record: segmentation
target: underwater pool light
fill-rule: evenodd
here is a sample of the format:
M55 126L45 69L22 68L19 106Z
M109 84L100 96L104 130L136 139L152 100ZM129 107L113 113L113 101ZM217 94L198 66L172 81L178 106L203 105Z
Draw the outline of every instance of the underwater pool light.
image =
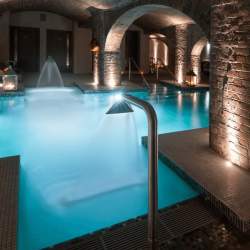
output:
M124 100L123 95L119 93L114 96L115 102L112 106L108 111L106 114L114 114L129 113L134 112L133 109L132 109L130 104L129 104Z
M114 97L116 102L121 102L123 99L123 97L121 93L119 93L114 96L116 97Z

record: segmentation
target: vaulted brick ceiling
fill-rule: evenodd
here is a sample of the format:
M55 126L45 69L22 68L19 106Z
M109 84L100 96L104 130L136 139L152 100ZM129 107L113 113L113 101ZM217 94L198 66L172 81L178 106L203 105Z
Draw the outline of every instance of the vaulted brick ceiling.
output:
M88 9L91 7L99 9L108 9L116 7L120 7L127 4L132 2L134 0L125 0L121 1L113 0L0 0L0 12L8 10L14 11L27 10L33 10L48 11L60 14L69 17L73 18L80 21L83 21L89 18L91 15Z
M108 9L116 7L120 7L134 2L136 0L85 0L86 3L93 7L100 9Z
M85 1L81 0L0 0L0 12L2 12L8 10L14 11L27 10L32 10L47 11L56 13L81 21L85 20L90 17L90 13L87 9L89 6Z
M34 10L54 12L55 13L83 22L87 20L91 17L91 9L109 9L122 7L131 4L133 5L140 0L0 0L0 13L9 10L13 11L28 10ZM171 11L168 13L148 13L135 23L138 25L147 30L160 30L165 28L165 27L182 23L192 23L191 19L180 12L176 11L177 12ZM182 2L186 2L186 0L179 0ZM150 1L141 1L144 2L152 2ZM189 7L192 6L190 1ZM196 5L199 6L198 2ZM158 0L161 2L166 2Z
M141 27L147 30L154 30L158 31L163 30L167 27L182 24L191 24L195 22L189 17L181 12L174 9L170 9L168 10L163 10L150 13L143 16L136 21L136 24Z

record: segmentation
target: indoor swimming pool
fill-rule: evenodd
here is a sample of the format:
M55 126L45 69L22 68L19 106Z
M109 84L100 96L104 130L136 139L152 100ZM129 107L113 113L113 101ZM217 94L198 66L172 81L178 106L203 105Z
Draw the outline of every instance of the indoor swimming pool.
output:
M19 201L19 221L18 250L36 250L95 231L138 216L147 213L147 151L141 143L141 137L147 135L147 127L146 116L140 109L133 107L135 112L126 114L104 115L117 99L117 93L93 94L84 94L76 88L45 88L43 89L27 89L24 96L0 98L0 157L15 155L21 155L21 175ZM135 92L129 93L152 103L157 113L159 124L159 133L164 133L204 127L208 127L209 111L209 92L182 92L175 90L167 90L161 94L150 94L146 92ZM193 197L199 194L193 189L172 170L159 161L159 207L163 208Z

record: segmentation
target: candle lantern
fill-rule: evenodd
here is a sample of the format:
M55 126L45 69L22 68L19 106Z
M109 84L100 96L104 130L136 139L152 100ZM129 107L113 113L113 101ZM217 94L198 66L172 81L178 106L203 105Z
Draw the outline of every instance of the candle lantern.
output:
M196 86L197 84L197 76L194 72L193 70L192 70L188 72L186 76L186 81L189 86Z
M9 66L5 71L4 69L4 74L2 80L3 78L3 90L6 91L13 91L17 90L18 86L18 76L14 70L13 70L12 66Z

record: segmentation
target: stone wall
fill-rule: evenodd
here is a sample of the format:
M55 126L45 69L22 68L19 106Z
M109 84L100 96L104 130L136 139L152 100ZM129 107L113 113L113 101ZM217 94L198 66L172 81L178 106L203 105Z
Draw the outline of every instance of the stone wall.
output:
M210 126L210 144L213 149L232 162L244 168L250 169L250 2L241 0L212 0L211 33L211 95Z
M104 52L104 82L106 86L113 87L121 84L121 67L120 52Z
M176 26L176 51L175 70L175 75L176 79L179 84L183 84L185 81L187 68L188 58L188 25L184 24L185 25L180 25Z
M191 55L191 64L193 72L196 74L197 78L197 83L199 84L201 80L201 56L199 55L200 56L195 55Z

